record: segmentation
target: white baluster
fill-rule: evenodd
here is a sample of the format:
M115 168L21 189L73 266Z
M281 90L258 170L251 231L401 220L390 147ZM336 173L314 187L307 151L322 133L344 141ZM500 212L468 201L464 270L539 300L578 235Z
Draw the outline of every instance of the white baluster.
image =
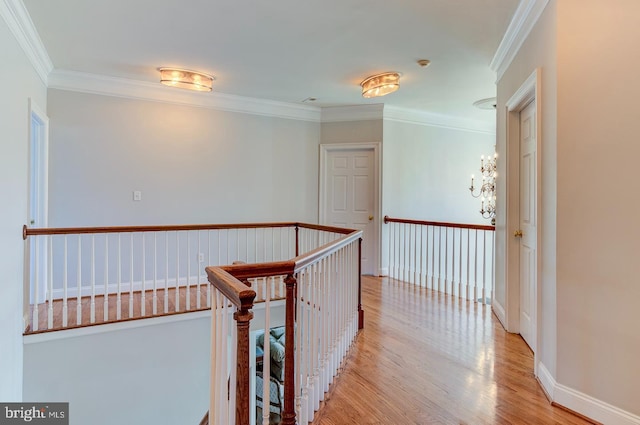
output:
M65 328L68 326L68 239L67 235L63 235L64 241L64 247L63 260L64 258L63 267L63 298L62 321L62 327Z
M477 296L478 274L478 233L477 229L473 232L475 232L474 255L474 280L472 288L472 300L477 300Z
M142 248L141 255L141 268L142 266L141 275L141 286L140 309L140 317L144 317L146 314L146 233L142 231L142 240L141 244Z
M187 242L187 266L186 289L186 302L185 311L189 311L191 308L190 283L191 285L191 264L192 260L191 253L191 232L186 232Z
M169 282L169 234L166 230L164 233L165 239L165 256L164 263L165 261L164 288L164 298L163 302L164 306L164 312L166 315L169 311L169 292L168 290Z
M211 235L211 230L207 230L207 252L208 264L211 265L211 240L210 233ZM206 297L207 307L210 308L211 306L211 286L208 282L206 283L205 283L207 290L207 299Z
M179 232L176 230L176 261L175 265L176 269L175 294L175 307L174 311L179 313L180 309L180 300L179 296L180 288L180 282L179 284L180 278L179 272L180 254Z
M47 249L48 257L47 267L48 277L47 281L48 289L47 293L48 297L48 329L53 329L53 257L52 253L53 249L53 245L52 242L53 236L46 236L45 242L46 240L48 243L48 251Z
M196 288L196 308L199 310L201 307L201 271L203 266L200 262L200 253L202 253L201 244L201 233L198 229L197 233L198 237L197 241L198 251L197 265Z
M134 314L134 290L133 292L134 284L134 250L133 233L130 233L130 261L129 266L130 264L129 289L129 318L132 318Z
M95 282L96 275L95 266L95 234L91 234L91 268L90 270L91 276L90 280L91 284L90 309L90 323L95 323L95 297L96 293Z
M271 361L270 344L270 301L271 297L270 292L267 287L268 285L266 278L262 283L263 289L263 293L265 304L265 322L263 340L263 391L262 398L263 402L262 413L262 421L263 425L268 425L270 417L270 365ZM285 344L291 342L285 341Z
M103 303L103 321L108 323L109 317L109 255L109 234L105 234L105 246L104 269L104 280Z
M82 276L82 269L81 264L82 260L81 247L81 235L78 235L78 247L77 270L77 297L76 302L77 300L76 311L76 323L78 326L82 324L82 304L81 300L82 286L81 282Z
M121 245L122 247L121 235L122 234L118 233L118 247L117 266L118 270L117 283L116 316L116 319L119 320L121 319L121 314L122 308L121 298L122 270L122 252Z
M153 315L157 315L157 304L158 300L157 295L157 255L157 232L154 232L154 243L153 241L154 246L153 263L153 289L152 312Z

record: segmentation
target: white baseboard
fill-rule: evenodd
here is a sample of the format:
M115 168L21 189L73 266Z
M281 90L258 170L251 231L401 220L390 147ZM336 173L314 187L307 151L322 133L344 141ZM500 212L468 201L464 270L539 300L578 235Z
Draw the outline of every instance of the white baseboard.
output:
M541 361L538 365L538 377L541 384L547 393L555 403L591 419L607 425L640 425L640 416L633 414L564 385L557 383L554 378Z
M537 373L537 377L543 389L549 398L549 399L554 400L554 392L556 384L555 380L551 374L542 362L538 362Z
M505 330L507 329L506 322L506 312L504 306L502 305L494 298L492 301L492 308L494 313L502 325Z
M378 271L378 276L380 276L385 277L389 275L389 269L387 268L380 268Z

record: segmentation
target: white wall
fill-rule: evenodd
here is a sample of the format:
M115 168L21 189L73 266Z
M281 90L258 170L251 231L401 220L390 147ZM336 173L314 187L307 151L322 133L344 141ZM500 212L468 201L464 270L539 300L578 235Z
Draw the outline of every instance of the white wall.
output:
M379 143L383 142L383 118L378 119L341 122L323 122L321 126L321 143L325 144L334 143Z
M392 217L412 218L436 221L481 224L490 224L490 220L482 218L479 212L481 205L480 200L472 197L468 189L471 182L471 174L475 175L476 187L480 179L480 157L494 154L495 135L386 120L384 124L383 162L384 175L383 182L383 205L384 213Z
M0 68L0 79L4 82L0 97L0 193L2 197L0 211L0 303L0 401L22 401L23 350L22 345L23 319L23 255L22 226L27 223L29 126L28 102L30 98L44 110L46 103L46 88L39 78L10 31L4 20L0 19L0 50L3 64Z
M59 339L47 340L47 334L28 336L24 348L24 399L29 400L70 402L70 425L156 424L161 425L198 424L208 409L209 399L211 324L210 311L203 313L192 313L170 318L146 319L162 323L141 327L135 322L126 322L122 325L58 332L54 337ZM114 330L117 326L125 329Z
M228 112L178 105L56 90L49 90L49 110L51 134L50 151L50 226L67 226L208 223L286 220L317 221L319 123ZM142 201L134 202L132 196L134 190L142 191Z
M640 155L637 126L640 121L640 86L637 82L640 71L640 58L638 51L640 3L633 0L596 1L558 0L558 223L557 228L558 382L639 416L635 418L640 424L640 340L638 306L640 298L640 267L638 242L640 238L640 201L638 186L638 159Z
M640 57L635 56L640 3L629 0L609 2L572 0L551 0L515 59L498 84L498 154L507 152L505 103L532 72L539 67L542 77L541 178L541 214L542 238L539 242L541 285L538 357L542 381L554 401L598 421L609 424L640 424L640 370L637 365L640 349L640 334L637 330L640 267L637 244L640 228L637 224L640 201L637 195L637 159L640 155L640 147L635 138L640 109L636 100L640 93L636 80L640 70ZM518 218L511 216L509 221L498 219L498 271L498 284L504 292L514 273L504 255L513 254L508 241ZM499 187L499 195L509 190L503 182ZM514 174L503 168L508 180ZM500 207L506 209L507 203L501 200ZM515 199L507 205L513 210Z
M476 175L476 183L480 180L480 156L494 153L495 135L432 126L385 120L384 125L383 160L383 214L391 217L474 224L490 224L490 220L483 219L479 211L481 207L480 200L473 198L468 190L472 174ZM383 225L382 242L382 259L383 269L387 267L388 259L388 225Z

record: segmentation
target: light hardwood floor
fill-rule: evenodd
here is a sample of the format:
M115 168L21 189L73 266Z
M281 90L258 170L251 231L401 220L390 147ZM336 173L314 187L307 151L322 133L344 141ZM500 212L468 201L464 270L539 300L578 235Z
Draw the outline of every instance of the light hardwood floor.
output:
M384 278L363 277L363 307L365 311L365 327L359 334L346 359L340 372L312 422L317 425L376 424L386 425L427 424L589 424L585 420L550 404L533 375L533 355L520 336L506 333L488 306L478 305L436 292Z
M208 283L202 283L199 288L195 285L190 286L189 294L190 304L188 310L186 302L187 298L186 287L179 288L177 305L175 288L168 288L166 293L167 303L167 313L164 312L165 289L157 289L157 314L153 314L153 307L154 299L152 290L145 291L145 310L142 314L142 300L141 291L135 291L131 294L127 292L121 293L120 314L120 321L116 318L118 309L117 298L115 294L108 295L108 320L104 321L104 295L96 295L94 300L95 308L95 321L91 323L91 297L82 297L80 301L81 306L81 321L77 321L77 308L78 302L77 298L69 298L67 305L67 328L74 328L135 319L139 319L172 314L176 314L176 305L179 313L207 310L207 291ZM52 328L48 328L48 302L38 304L38 332L53 331L63 329L63 300L55 299L52 304L53 310ZM129 300L133 298L133 314L130 316ZM31 327L24 334L34 333ZM200 304L199 309L197 299L200 294ZM33 306L31 306L31 317L33 317Z

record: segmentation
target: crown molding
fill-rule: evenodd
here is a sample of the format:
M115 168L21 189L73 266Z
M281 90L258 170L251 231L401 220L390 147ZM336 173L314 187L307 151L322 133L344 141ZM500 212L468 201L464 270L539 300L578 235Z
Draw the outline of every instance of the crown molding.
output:
M150 82L73 71L55 70L49 74L49 88L141 100L145 100L235 112L305 121L320 122L321 114L319 107L245 97L213 92L203 93L177 89Z
M495 120L488 122L478 120L474 120L422 111L390 106L385 106L384 111L384 119L386 120L451 129L491 135L496 135L496 127Z
M377 104L358 105L344 106L322 107L321 122L338 122L359 121L376 120L383 119L384 104L381 103Z
M521 0L508 27L498 48L490 64L490 68L497 74L497 81L500 80L511 63L549 2L549 0Z
M46 86L48 82L48 76L53 68L53 64L38 34L26 8L21 0L0 0L0 14L24 52L27 57L32 64L36 72Z

